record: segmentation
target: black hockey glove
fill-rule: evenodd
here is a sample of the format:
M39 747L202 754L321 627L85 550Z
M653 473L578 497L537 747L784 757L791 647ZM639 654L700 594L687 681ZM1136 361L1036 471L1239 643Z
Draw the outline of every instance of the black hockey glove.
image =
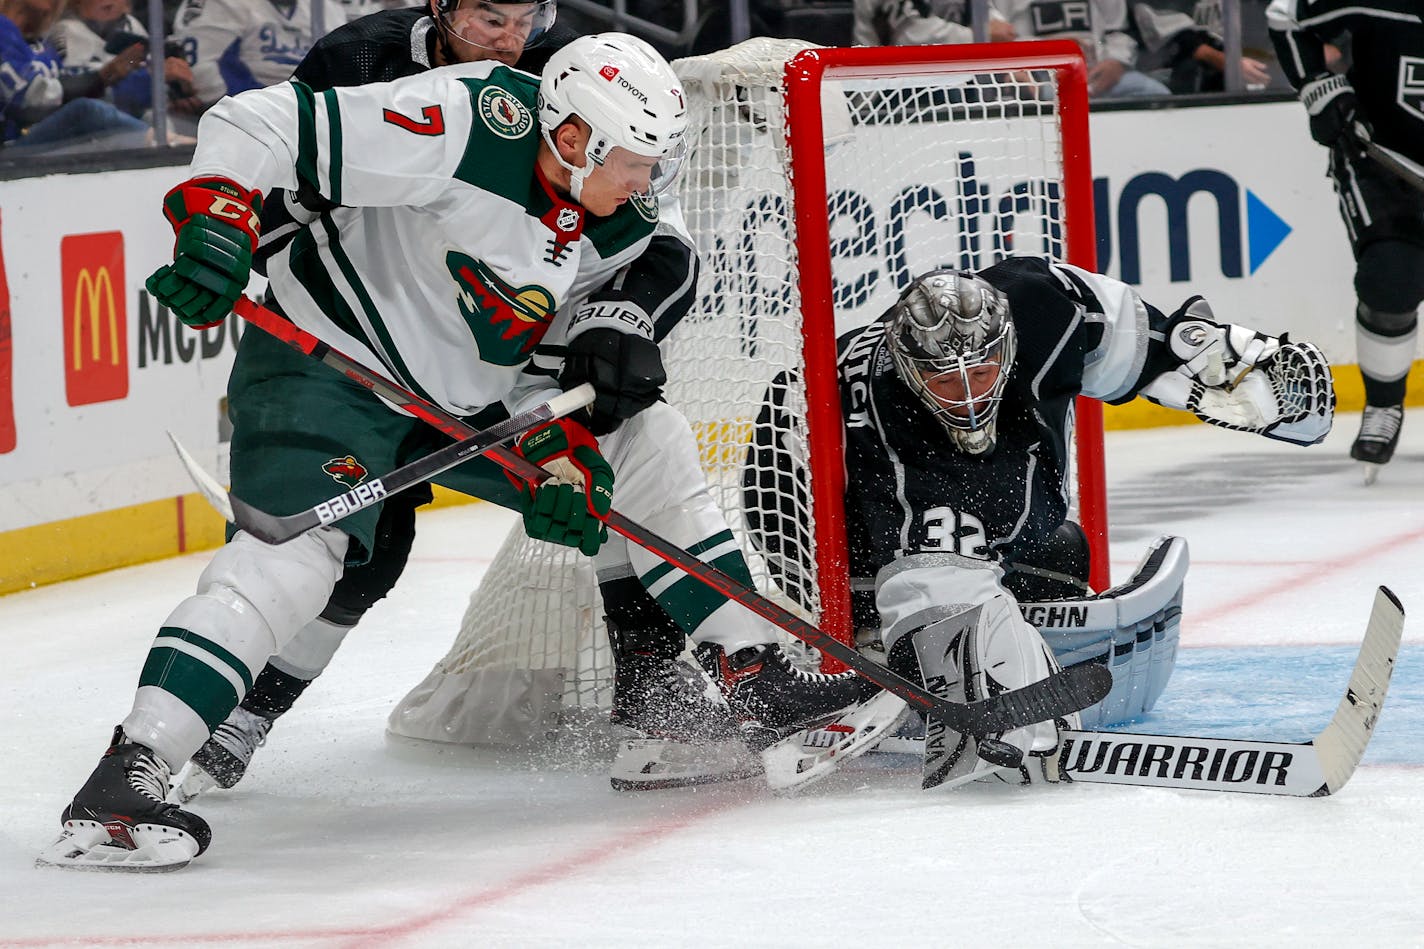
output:
M595 327L585 331L569 341L560 383L565 391L585 382L591 383L596 391L595 401L589 409L589 430L596 436L610 434L622 422L649 407L661 398L666 376L657 344L642 336L604 327Z
M1357 151L1360 139L1369 140L1369 128L1358 112L1357 97L1349 80L1344 75L1326 74L1308 81L1301 87L1300 97L1308 112L1310 133L1315 142L1328 147L1342 147Z

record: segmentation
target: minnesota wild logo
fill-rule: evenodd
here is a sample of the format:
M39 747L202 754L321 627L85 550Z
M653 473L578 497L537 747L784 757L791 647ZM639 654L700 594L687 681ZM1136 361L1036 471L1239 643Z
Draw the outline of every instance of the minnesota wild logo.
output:
M322 470L340 484L350 487L354 487L364 480L368 473L366 468L353 456L348 455L343 457L330 459L322 466Z
M650 223L654 223L658 220L659 210L657 199L650 194L641 192L635 192L630 197L629 202L641 217Z
M458 287L457 300L461 313L471 330L483 361L497 365L514 366L524 363L550 327L556 308L552 293L542 286L531 284L516 289L501 279L484 262L451 250L446 257L446 264Z

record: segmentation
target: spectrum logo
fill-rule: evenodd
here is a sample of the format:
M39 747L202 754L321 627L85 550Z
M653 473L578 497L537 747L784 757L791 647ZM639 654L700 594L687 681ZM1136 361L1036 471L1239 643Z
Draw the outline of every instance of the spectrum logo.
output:
M123 235L118 231L65 236L60 243L66 396L69 405L75 406L124 399L128 392L128 372L126 294Z
M1188 218L1188 203L1199 194L1215 201L1219 257L1222 275L1232 279L1255 273L1291 232L1292 228L1253 192L1243 188L1230 175L1215 169L1196 169L1176 178L1161 172L1146 172L1129 179L1117 196L1115 221L1108 178L1094 180L1098 265L1105 273L1112 258L1114 232L1119 249L1119 276L1125 283L1138 284L1142 279L1140 218L1142 205L1150 199L1161 202L1166 212L1168 260L1171 282L1184 282L1192 280L1191 245ZM1242 210L1243 197L1245 206L1244 228Z

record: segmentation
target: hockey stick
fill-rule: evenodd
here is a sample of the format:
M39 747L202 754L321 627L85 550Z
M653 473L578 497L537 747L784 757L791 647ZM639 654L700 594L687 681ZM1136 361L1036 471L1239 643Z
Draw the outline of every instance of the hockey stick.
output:
M268 544L281 544L317 527L332 523L486 452L544 422L563 417L592 403L595 394L592 386L587 383L554 397L530 410L478 431L448 446L401 467L383 477L362 482L350 491L321 502L305 511L283 516L269 514L245 502L225 489L197 463L170 431L169 436L183 464L205 498L230 522Z
M862 655L858 651L646 528L612 510L605 520L606 526L803 641L836 658L868 681L904 698L913 708L934 712L955 730L976 735L1005 731L1068 714L1101 700L1111 689L1111 673L1106 667L1095 664L1075 667L1017 690L968 704L946 702ZM472 430L461 419L415 395L295 326L285 317L244 297L233 307L236 314L281 341L327 365L454 438L468 438ZM550 474L510 450L496 447L485 455L514 475L534 485L544 481Z
M1328 725L1310 741L1295 743L1106 732L1065 732L1062 767L1074 782L1123 784L1310 797L1322 797L1339 791L1354 773L1370 740L1384 701L1402 636L1404 612L1399 600L1383 585L1377 591L1362 645L1345 693Z
M1407 186L1419 192L1424 193L1424 178L1421 178L1419 171L1410 167L1390 152L1368 140L1361 140L1361 144L1368 157L1384 168Z

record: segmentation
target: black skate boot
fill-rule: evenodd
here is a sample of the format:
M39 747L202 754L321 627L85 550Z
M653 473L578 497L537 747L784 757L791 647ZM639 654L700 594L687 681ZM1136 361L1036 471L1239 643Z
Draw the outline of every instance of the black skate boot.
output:
M277 716L267 716L239 705L218 725L209 738L193 756L190 765L174 793L178 803L184 803L215 786L229 790L241 780L257 748L263 744Z
M707 694L711 685L704 671L678 659L687 639L678 629L621 629L606 617L615 666L612 724L636 732L636 736L621 740L610 772L610 783L615 790L646 790L679 787L745 778L761 771L759 763L748 754L736 717L717 693Z
M1366 483L1372 483L1378 473L1378 468L1391 460L1399 439L1403 418L1403 407L1399 405L1389 406L1376 406L1366 405L1363 412L1361 428L1351 448L1351 457L1370 466L1366 470Z
M1390 461L1398 442L1404 413L1402 406L1367 406L1364 409L1360 431L1352 445L1351 454L1352 459L1375 464L1384 464Z
M740 716L743 738L754 751L761 751L791 734L833 721L872 696L879 688L851 672L830 675L803 671L793 663L778 643L744 648L728 657L720 646L704 643L697 647L697 657L718 682L733 711Z
M726 704L706 693L710 683L701 669L695 669L678 659L686 642L681 631L653 630L623 630L609 623L609 638L615 662L614 689L611 717L612 724L636 730L646 736L685 742L719 741L737 738L739 734L737 721Z
M116 727L112 742L93 773L61 816L64 832L37 860L38 865L88 869L140 871L167 871L181 868L208 848L212 831L202 818L165 801L170 773L169 764L147 747L130 741L120 727Z

